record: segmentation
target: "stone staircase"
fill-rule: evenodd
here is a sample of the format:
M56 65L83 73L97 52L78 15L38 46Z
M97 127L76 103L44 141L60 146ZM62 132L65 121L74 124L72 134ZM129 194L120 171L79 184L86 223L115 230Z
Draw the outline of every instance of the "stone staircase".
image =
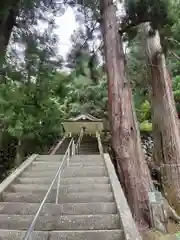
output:
M59 199L59 203L55 205L56 188L56 183L53 190L49 196L37 221L32 237L33 240L90 240L94 239L103 240L119 240L124 239L123 232L120 222L120 218L118 212L104 160L98 155L76 155L71 158L69 166L63 169L62 177L61 181ZM62 155L42 156L37 157L25 171L8 186L1 196L0 209L0 240L18 240L22 239L26 231L30 225L38 209L40 204L43 199L62 160Z
M84 135L86 136L83 136L80 147L80 151L79 153L83 155L92 155L96 154L95 155L99 154L98 143L96 137L90 136L88 135Z
M33 155L29 158L14 172L3 182L0 185L0 240L24 240L25 235L31 224L61 164L62 164L59 193L58 204L56 203L57 185L57 180L44 205L36 222L32 236L27 240L132 240L142 240L137 230L129 208L111 161L108 154L99 154L100 148L98 139L88 136L83 136L79 151L80 155L71 156L68 166L63 164L65 150L70 142L70 138L66 138L64 142L57 150L56 155Z

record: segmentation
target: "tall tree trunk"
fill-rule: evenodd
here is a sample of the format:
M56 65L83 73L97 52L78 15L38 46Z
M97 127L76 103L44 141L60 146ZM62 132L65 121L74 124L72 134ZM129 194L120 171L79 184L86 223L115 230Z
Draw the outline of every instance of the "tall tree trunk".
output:
M152 89L152 116L154 136L154 146L155 156L156 160L161 168L163 186L165 194L170 204L180 213L180 156L180 143L178 117L172 92L171 81L170 76L167 69L165 57L162 50L159 33L158 31L154 31L154 34L152 34L152 30L149 23L144 23L143 27L145 38L146 48L146 52L147 60L151 75L150 81L150 85Z
M120 168L121 174L120 178L129 204L133 214L133 216L140 227L147 227L150 223L148 203L148 192L153 188L153 184L150 175L141 147L140 136L132 104L132 95L128 79L127 78L125 70L125 56L124 56L122 39L118 32L118 28L116 18L116 8L114 5L112 0L100 0L100 6L102 23L102 27L105 49L106 66L108 78L108 90L109 112L109 116L111 124L112 138L113 146L118 164Z
M10 38L14 25L15 27L16 22L16 18L18 14L18 10L19 2L18 0L12 0L12 2L8 5L7 6L2 2L0 5L0 7L2 10L3 11L0 16L0 62L1 65L3 63L7 48Z

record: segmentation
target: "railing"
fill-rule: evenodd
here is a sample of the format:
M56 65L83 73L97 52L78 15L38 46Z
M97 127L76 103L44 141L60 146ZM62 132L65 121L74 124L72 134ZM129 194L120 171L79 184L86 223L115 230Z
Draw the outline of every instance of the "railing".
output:
M104 156L103 153L104 155L103 148L101 138L99 132L96 132L96 137L98 142L98 146L99 152L102 157Z
M57 179L57 187L56 194L55 203L58 204L59 194L60 183L61 175L62 172L61 171L64 164L65 164L65 162L67 167L69 164L70 157L75 154L74 148L75 150L77 146L77 144L75 145L73 138L72 138L64 155L62 161L54 178L42 202L30 226L25 235L23 240L32 240L32 234L34 230L35 225L42 209L50 193L51 192L56 181Z
M79 154L81 141L84 133L84 131L82 127L81 129L78 140L76 144L75 150L75 154Z

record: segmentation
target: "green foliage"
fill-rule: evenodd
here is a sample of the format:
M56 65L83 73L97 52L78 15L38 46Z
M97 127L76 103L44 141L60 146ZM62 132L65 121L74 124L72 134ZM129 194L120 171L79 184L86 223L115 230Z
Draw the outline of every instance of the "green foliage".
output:
M19 142L26 146L25 148L32 152L43 150L46 145L52 144L56 137L62 134L61 120L63 116L62 116L59 105L61 104L62 96L59 96L59 92L62 95L63 90L61 80L63 81L64 75L58 73L58 68L61 67L61 59L57 54L57 39L54 33L54 25L50 24L44 32L40 32L36 30L36 25L32 25L29 29L26 24L23 29L15 29L14 36L16 36L14 39L16 45L10 45L9 51L7 55L7 61L4 68L6 72L3 83L1 84L0 93L0 122L4 134L3 139L7 134L14 138ZM20 44L20 48L16 49L17 43ZM20 51L24 49L23 53Z
M179 116L180 116L180 76L175 76L177 77L173 78L173 85L172 83L173 92L176 104L177 111Z
M158 29L164 27L167 23L171 25L173 21L174 23L174 17L171 13L171 9L170 7L171 1L167 0L158 0L160 1L152 0L145 0L147 1L141 0L126 0L125 3L125 7L126 15L123 20L123 24L125 24L126 28L129 24L134 26L138 25L143 22L151 22L152 26L154 29Z
M152 131L152 123L151 123L147 120L143 121L140 125L140 131L142 132L146 132L151 133Z
M67 93L65 98L64 103L61 107L61 110L66 118L72 117L77 115L81 113L87 113L91 114L96 117L103 118L107 116L107 83L105 78L100 79L97 84L92 83L91 81L87 79L82 79L85 81L83 82L81 77L73 79L70 83L66 85Z
M18 25L14 29L12 37L13 41L10 45L7 60L4 65L3 83L0 89L0 123L3 134L12 138L26 143L26 146L33 144L42 147L46 145L62 133L61 120L74 116L80 113L89 113L99 118L103 118L107 117L107 104L108 100L107 85L107 81L102 67L98 60L99 49L95 48L92 43L94 39L101 39L100 34L96 32L99 28L99 2L90 0L84 1L79 1L78 10L82 18L78 20L84 23L84 27L78 29L72 38L72 46L67 59L67 65L71 71L69 75L61 70L62 60L58 55L57 44L57 37L54 33L55 27L53 14L58 12L58 9L63 11L65 5L57 6L56 1L41 0L33 1L22 1L20 16L17 20ZM151 107L149 101L148 74L140 37L137 33L137 25L142 22L147 20L151 22L153 29L158 28L162 36L169 38L170 35L175 41L168 40L169 48L179 55L180 51L177 43L180 39L179 29L180 23L180 13L177 7L180 2L165 0L158 1L142 0L126 0L126 17L121 21L123 30L128 31L128 35L135 40L128 42L127 61L129 75L133 91L134 103L141 131L152 131L151 116ZM169 65L174 77L173 82L173 90L178 111L180 113L180 62L172 56L168 55ZM48 24L48 28L42 33L37 28L38 20ZM23 54L17 50L17 45L24 48ZM75 6L71 1L67 1L71 6ZM134 29L130 29L133 25Z
M139 118L140 122L143 122L150 119L150 115L151 109L150 103L146 100L145 100L140 107L140 117Z

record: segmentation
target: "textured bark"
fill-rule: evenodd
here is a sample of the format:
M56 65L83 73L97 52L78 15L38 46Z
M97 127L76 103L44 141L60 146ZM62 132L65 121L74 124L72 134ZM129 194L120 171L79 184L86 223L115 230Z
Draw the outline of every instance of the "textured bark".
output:
M138 129L133 107L132 104L132 95L128 79L127 78L125 70L125 58L123 50L122 39L118 32L118 28L116 20L116 10L112 0L101 0L100 2L102 23L103 34L105 49L106 68L108 77L108 90L109 112L109 116L111 124L112 140L113 148L115 152L116 158L121 174L120 179L134 218L140 227L147 227L150 223L148 203L148 192L154 187L150 175L149 170L144 157L141 146L140 134Z
M179 133L178 118L174 100L172 92L170 76L167 69L165 57L162 51L162 48L160 42L160 37L158 31L155 31L153 35L149 34L151 24L147 23L143 24L144 36L145 34L146 52L147 60L151 75L150 81L150 85L152 89L152 116L154 136L154 144L155 158L161 169L162 180L164 192L170 204L180 213L180 170L180 142Z
M1 3L0 4L0 8L3 9L3 13L1 13L0 18L0 55L1 61L3 61L6 53L7 48L10 38L14 25L15 27L16 22L16 18L18 14L18 9L19 1L17 0L12 0L12 1L9 5L9 6L4 7L5 4Z

